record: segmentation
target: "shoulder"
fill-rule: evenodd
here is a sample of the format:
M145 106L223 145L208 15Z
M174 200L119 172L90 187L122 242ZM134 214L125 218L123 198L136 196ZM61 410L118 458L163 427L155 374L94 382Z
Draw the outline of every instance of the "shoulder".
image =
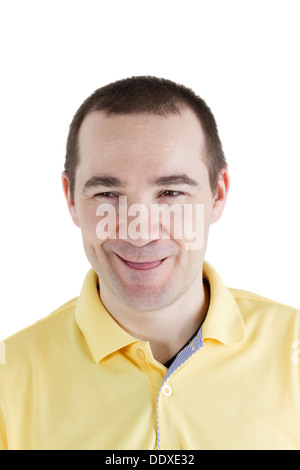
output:
M0 450L1 448L1 440L5 439L1 433L5 427L5 417L9 413L14 417L14 411L27 406L35 395L37 387L42 387L51 380L55 382L57 379L56 375L63 377L66 370L70 370L74 353L74 346L79 334L75 318L76 298L67 302L47 316L30 326L18 332L1 342L2 348L2 363L0 363Z
M75 309L77 298L75 298L65 303L55 310L50 314L42 318L33 324L17 332L5 340L5 342L14 342L35 334L46 328L53 326L56 322L60 322L70 313Z
M12 364L25 363L29 361L42 351L47 349L50 343L56 342L62 340L70 331L70 324L75 323L75 309L77 298L73 298L55 310L49 315L16 333L1 342L2 350L5 350L5 370L9 370Z
M261 321L266 320L273 322L276 320L276 324L281 326L293 323L295 327L299 328L300 332L300 311L299 309L262 296L258 294L244 290L229 288L229 290L232 294L236 302L245 321L250 320L254 318Z
M294 307L281 303L277 301L249 291L231 288L228 288L234 297L236 301L248 301L252 303L257 303L257 306L275 308L284 310L297 312L300 313L300 310Z

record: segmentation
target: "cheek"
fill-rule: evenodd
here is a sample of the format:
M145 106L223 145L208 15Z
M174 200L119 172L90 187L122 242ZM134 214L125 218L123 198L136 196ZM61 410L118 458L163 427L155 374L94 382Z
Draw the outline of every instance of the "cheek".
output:
M188 250L201 250L204 248L208 234L210 214L210 207L208 207L203 203L194 203L192 204L185 204L181 206L181 212L177 214L177 216L173 218L173 222L170 234L172 239L176 240Z
M82 205L78 211L78 216L82 233L82 237L87 240L91 243L95 244L101 241L97 236L97 225L100 218L97 214L97 206L93 207L94 206L86 206Z

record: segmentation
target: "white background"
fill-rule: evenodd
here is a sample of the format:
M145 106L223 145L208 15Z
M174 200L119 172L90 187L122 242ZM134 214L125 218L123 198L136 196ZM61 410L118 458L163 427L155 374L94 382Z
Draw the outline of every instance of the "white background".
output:
M300 304L299 271L300 260L299 247L300 226L299 222L300 118L300 74L299 61L300 37L298 0L150 0L96 0L0 0L1 88L1 275L0 340L49 314L63 303L79 294L83 279L89 267L82 246L80 230L74 226L68 213L61 187L60 175L63 168L68 125L81 102L97 88L112 81L134 75L150 74L171 79L192 88L207 101L216 117L229 166L231 178L231 190L222 220L212 227L206 259L214 265L228 286L252 291L299 308Z

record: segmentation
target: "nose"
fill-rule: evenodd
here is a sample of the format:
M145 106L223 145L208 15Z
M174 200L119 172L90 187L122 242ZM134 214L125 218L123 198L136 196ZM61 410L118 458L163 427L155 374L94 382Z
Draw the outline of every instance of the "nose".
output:
M162 232L161 227L157 218L151 216L151 204L143 202L134 202L130 204L126 198L120 198L119 205L119 237L135 246L142 247L153 241L160 239Z

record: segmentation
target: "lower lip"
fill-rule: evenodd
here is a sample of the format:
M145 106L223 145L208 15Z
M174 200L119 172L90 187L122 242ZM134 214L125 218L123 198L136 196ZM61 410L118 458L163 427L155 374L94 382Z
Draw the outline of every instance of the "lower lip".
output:
M127 261L120 257L119 257L124 263L125 264L131 268L137 270L150 270L155 268L159 266L163 263L164 260L154 261L156 262L140 263L136 263Z

